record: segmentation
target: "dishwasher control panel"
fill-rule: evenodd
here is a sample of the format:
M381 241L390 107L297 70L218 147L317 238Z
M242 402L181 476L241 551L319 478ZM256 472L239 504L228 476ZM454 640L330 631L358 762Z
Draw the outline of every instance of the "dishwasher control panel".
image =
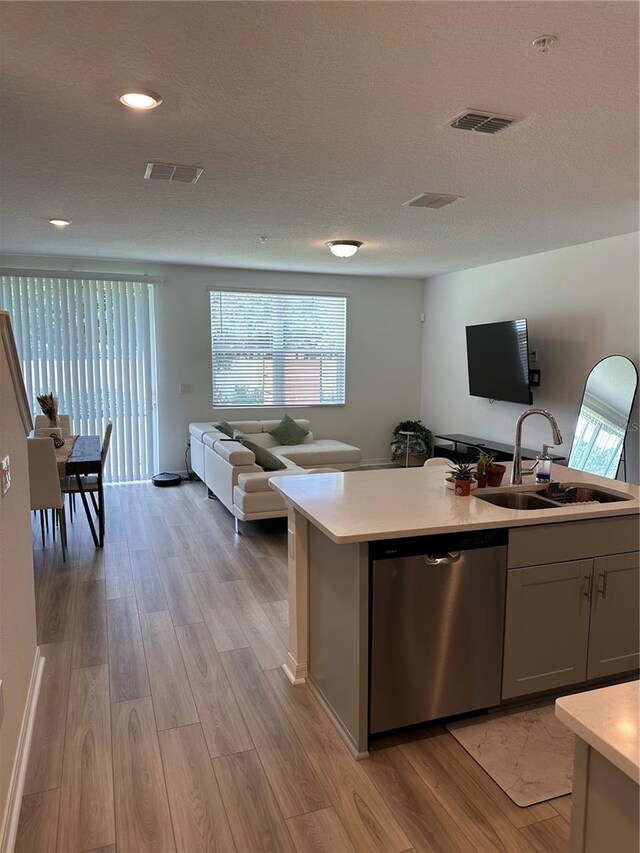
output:
M507 545L508 535L508 528L494 530L487 530L467 531L459 533L452 533L374 541L370 543L369 548L370 560L377 560L390 559L454 551L473 550Z

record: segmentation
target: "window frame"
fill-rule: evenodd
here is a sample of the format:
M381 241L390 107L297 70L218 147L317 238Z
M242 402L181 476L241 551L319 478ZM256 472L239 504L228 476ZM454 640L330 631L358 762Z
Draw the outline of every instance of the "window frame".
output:
M284 402L275 404L255 403L233 404L217 404L214 400L214 377L213 366L211 362L211 396L213 411L228 411L251 410L258 409L275 412L279 410L321 408L342 408L346 406L348 385L348 374L347 367L349 346L348 341L350 294L340 291L323 291L314 289L304 290L279 287L261 287L222 285L211 285L206 288L209 302L209 332L211 361L213 357L213 335L211 325L211 293L243 293L259 295L273 295L332 298L340 298L345 300L344 348L344 371L343 402L335 403L288 403Z

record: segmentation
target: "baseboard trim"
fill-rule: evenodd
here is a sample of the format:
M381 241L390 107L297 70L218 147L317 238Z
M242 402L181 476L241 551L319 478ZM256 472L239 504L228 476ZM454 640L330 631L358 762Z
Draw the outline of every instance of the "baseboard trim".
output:
M34 726L43 672L46 659L40 654L40 650L37 646L35 654L27 697L12 774L10 780L2 826L0 830L0 853L12 853L14 849L20 815L21 805Z
M311 676L307 676L306 682L310 690L333 725L347 748L354 759L359 761L369 757L369 750L360 751L352 736L321 690L316 684Z
M366 470L370 468L376 469L387 468L393 468L397 467L394 462L388 458L374 459L363 459L355 470Z
M294 685L298 685L304 683L306 678L308 675L308 669L306 663L302 664L299 664L295 661L290 652L287 652L287 661L282 666L282 668L290 682Z

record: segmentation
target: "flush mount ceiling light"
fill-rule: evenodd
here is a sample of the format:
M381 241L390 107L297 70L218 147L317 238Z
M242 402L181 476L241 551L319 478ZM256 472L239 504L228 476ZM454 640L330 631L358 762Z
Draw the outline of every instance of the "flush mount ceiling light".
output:
M71 220L60 218L52 218L47 221L52 225L59 228L63 228L71 225Z
M118 100L127 107L138 110L148 110L153 109L162 103L161 96L151 91L139 89L137 90L124 90L118 93Z
M327 245L333 254L338 257L345 258L353 256L362 245L362 241L342 240L327 241Z

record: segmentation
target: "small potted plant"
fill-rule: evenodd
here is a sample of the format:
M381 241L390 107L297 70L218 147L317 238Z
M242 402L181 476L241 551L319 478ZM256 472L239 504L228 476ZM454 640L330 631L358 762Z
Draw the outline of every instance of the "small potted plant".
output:
M452 475L454 482L454 491L456 496L470 496L471 484L474 479L475 471L471 463L461 463L451 466L452 470Z
M420 420L406 420L397 424L393 432L393 440L391 444L391 450L392 460L398 465L404 467L415 467L423 465L425 460L432 454L433 440L432 434Z
M496 463L492 457L490 463L485 466L485 470L487 477L489 487L496 487L500 486L504 475L506 471L506 466L500 463Z
M488 482L487 467L491 466L495 458L481 450L479 453L476 464L476 474L475 478L478 484L478 488L485 488Z

